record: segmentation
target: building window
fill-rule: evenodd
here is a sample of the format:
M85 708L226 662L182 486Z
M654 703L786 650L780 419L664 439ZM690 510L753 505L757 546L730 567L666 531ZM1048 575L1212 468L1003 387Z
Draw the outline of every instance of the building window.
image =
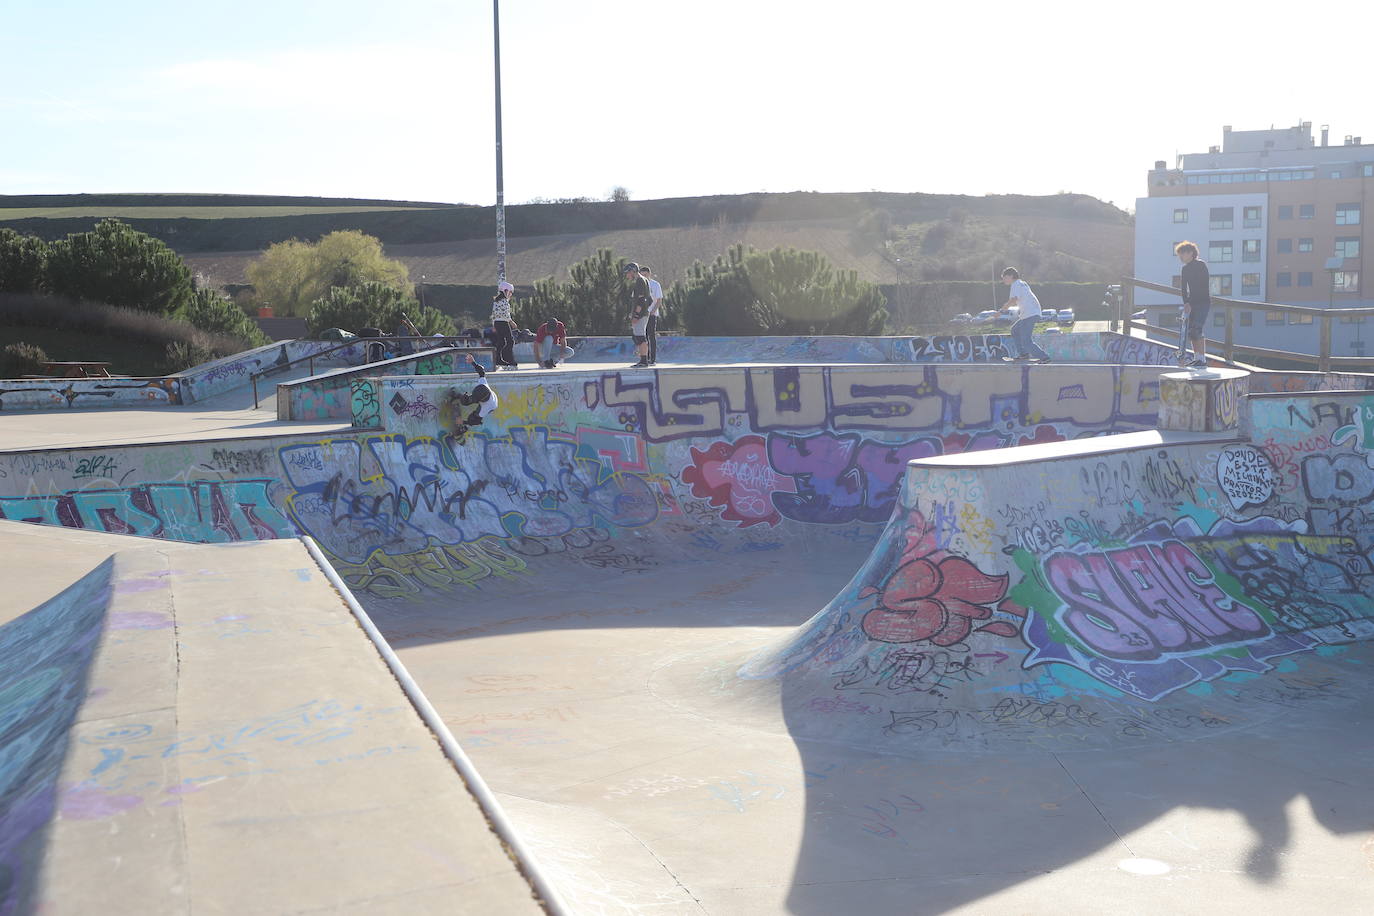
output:
M1312 325L1315 317L1310 314L1300 313L1288 313L1288 323L1291 325Z
M1266 325L1281 325L1285 324L1285 314L1282 312L1269 311L1265 313L1265 321Z
M1298 252L1311 252L1313 249L1313 238L1298 238Z
M1278 212L1278 218L1281 220L1288 220L1293 218L1293 209L1291 205L1280 205Z
M1335 248L1334 252L1335 256L1346 258L1358 258L1360 251L1360 237L1337 237L1335 241Z
M1210 209L1210 213L1209 228L1214 230L1219 229L1229 229L1233 228L1234 216L1234 207L1215 207Z
M1366 321L1364 316L1343 316L1339 318L1341 324L1362 324Z
M1262 226L1262 208L1258 206L1248 206L1243 208L1244 228L1256 228Z
M1240 319L1239 324L1243 327L1250 327L1253 323L1253 317L1251 311L1242 311L1240 314Z
M1276 286L1283 288L1291 287L1292 283L1291 273L1287 272L1281 272L1276 274Z
M1311 287L1313 283L1313 276L1312 272L1299 272L1297 285L1300 287Z
M1188 223L1189 212L1187 209L1174 209L1173 214L1173 223Z
M1351 351L1352 355L1361 357L1365 356L1365 342L1361 340L1350 341Z
M1292 253L1292 239L1276 239L1276 252L1280 254L1288 253Z
M1359 288L1359 271L1334 271L1332 275L1333 289L1336 292L1357 292Z
M1242 285L1242 295L1260 295L1260 273L1243 273L1241 281Z
M1232 262L1233 254L1233 244L1232 240L1219 240L1209 242L1208 253L1208 259L1209 263L1228 263Z
M1342 172L1338 169L1334 169L1330 171L1329 176L1332 179L1338 179L1342 177Z
M1362 167L1362 173L1363 177L1374 177L1374 164L1364 164Z
M1171 279L1171 284L1173 288L1177 289L1181 289L1182 285L1182 279L1181 275L1173 275Z
M1213 326L1217 328L1225 327L1225 315L1223 311L1218 311L1213 316Z
M1247 239L1242 241L1242 261L1247 262L1258 262L1261 260L1260 239Z
M1336 225L1359 225L1361 221L1360 218L1360 204L1356 203L1338 204L1336 210Z
M1232 293L1232 275L1228 274L1222 275L1211 275L1209 284L1211 295L1224 296L1230 296Z
M1299 212L1299 219L1313 219L1315 215L1315 207L1311 204L1300 205Z

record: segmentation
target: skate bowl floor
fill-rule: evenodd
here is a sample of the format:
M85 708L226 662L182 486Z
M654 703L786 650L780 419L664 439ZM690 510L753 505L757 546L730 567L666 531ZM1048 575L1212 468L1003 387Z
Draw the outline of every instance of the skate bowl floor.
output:
M385 429L363 433L335 424L276 424L262 411L201 417L194 432L109 427L99 448L52 436L0 456L0 511L7 519L98 530L73 534L147 548L152 539L200 542L207 557L250 541L312 536L484 778L565 912L724 914L1365 911L1374 889L1373 527L1365 510L1374 493L1374 396L1292 376L1255 386L1244 435L1164 434L1153 429L1160 361L1049 366L731 363L629 370L607 363L495 375L503 406L487 428L456 442L422 409L452 379L400 382ZM314 780L344 837L360 829L348 801L423 825L432 843L491 838L483 821L459 816L457 798L420 814L407 796L362 805L363 782ZM411 911L402 897L346 897L358 912L441 911L464 894L449 862L422 856L404 866L427 887ZM528 906L528 889L493 865L479 872L488 889ZM234 910L223 886L202 881L191 908ZM309 857L321 887L351 858ZM36 607L57 589L32 584L14 606ZM255 912L302 911L260 892ZM97 864L118 853L95 844L81 848ZM132 837L133 847L160 850L158 837ZM302 633L314 612L302 608L290 619ZM224 565L197 557L187 574ZM234 593L231 579L196 587ZM54 845L51 868L70 860Z

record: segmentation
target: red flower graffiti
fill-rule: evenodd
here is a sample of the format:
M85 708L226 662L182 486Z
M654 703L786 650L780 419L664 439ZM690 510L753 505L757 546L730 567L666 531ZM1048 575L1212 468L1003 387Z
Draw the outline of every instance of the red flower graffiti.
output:
M707 450L690 449L693 464L682 471L682 480L691 486L693 495L707 499L711 505L724 509L722 519L739 522L742 527L763 523L776 526L782 519L772 502L773 492L796 492L796 486L791 477L779 473L770 466L765 439L756 435L748 435L730 443L717 441Z
M1010 577L1006 575L988 576L966 559L937 548L933 532L919 513L913 513L904 548L896 568L878 588L868 587L860 591L860 598L878 594L878 606L864 615L862 629L872 639L892 643L930 642L941 647L959 643L975 631L973 622L990 619L995 609L1024 618L1024 610L1009 602L1003 602ZM993 621L975 629L995 636L1012 637L1018 628L1008 621Z

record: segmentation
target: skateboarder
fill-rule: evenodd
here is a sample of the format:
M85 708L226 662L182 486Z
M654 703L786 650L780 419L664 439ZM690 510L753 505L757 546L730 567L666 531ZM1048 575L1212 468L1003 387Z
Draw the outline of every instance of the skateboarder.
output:
M1040 364L1050 363L1049 354L1033 341L1032 336L1035 325L1042 313L1040 303L1026 282L1020 278L1018 270L1010 266L1001 273L1002 282L1011 287L1008 302L1000 312L1009 314L1013 306L1018 306L1018 316L1009 331L1014 355L1010 357L1003 357L1004 361L1011 362L1028 360Z
M628 284L627 293L632 334L640 360L631 368L646 368L650 366L648 346L648 324L653 300L648 280L639 274L639 265L631 261L625 268L625 277Z
M483 424L485 417L495 411L499 403L497 394L486 381L484 368L468 353L467 360L479 376L479 383L468 393L461 392L456 389L450 389L447 401L447 405L454 435L461 441L470 429Z
M1198 247L1190 241L1184 241L1177 244L1174 250L1182 264L1181 277L1181 290L1184 318L1180 334L1179 365L1194 369L1203 369L1207 368L1205 332L1205 322L1210 310L1210 280L1208 267L1204 261L1200 260ZM1185 336L1191 341L1193 359L1187 360L1183 344Z

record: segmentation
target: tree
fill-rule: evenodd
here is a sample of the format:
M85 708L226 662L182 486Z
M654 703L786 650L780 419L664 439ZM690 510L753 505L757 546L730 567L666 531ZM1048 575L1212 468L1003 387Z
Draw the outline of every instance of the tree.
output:
M229 335L241 339L248 348L264 345L270 342L253 320L231 301L208 289L196 289L182 312L182 316L195 327L205 331Z
M375 327L389 332L399 326L401 314L407 315L423 335L435 334L454 335L458 332L451 318L434 308L421 307L415 299L403 291L379 282L372 281L356 286L330 288L327 294L314 302L309 309L308 326L312 335L328 327L337 327L356 332L363 327Z
M518 303L514 317L522 326L533 327L550 317L557 317L569 327L570 333L586 335L611 335L628 333L628 313L624 304L627 291L624 276L625 259L614 256L612 249L604 248L569 268L570 282L561 285L551 277L536 282L534 294Z
M39 292L45 284L45 272L49 246L40 238L19 233L9 228L0 228L0 292Z
M631 199L630 192L626 187L617 185L610 191L609 200L613 202L626 202Z
M885 298L877 287L859 279L855 271L835 270L826 258L818 253L780 247L763 252L737 244L708 266L698 262L689 270L687 279L674 285L667 297L670 310L681 316L690 333L700 335L820 334L880 335L886 321Z
M105 218L92 231L70 235L50 245L47 258L47 286L52 292L72 298L105 303L168 315L180 308L191 296L193 289L191 273L179 256L161 241L138 231L117 220Z
M402 262L385 257L380 240L356 230L343 230L327 234L314 244L294 239L272 245L248 266L247 275L255 290L255 300L261 304L270 304L282 315L306 314L316 300L326 297L333 287L350 288L373 282L402 291L409 288L408 270Z

